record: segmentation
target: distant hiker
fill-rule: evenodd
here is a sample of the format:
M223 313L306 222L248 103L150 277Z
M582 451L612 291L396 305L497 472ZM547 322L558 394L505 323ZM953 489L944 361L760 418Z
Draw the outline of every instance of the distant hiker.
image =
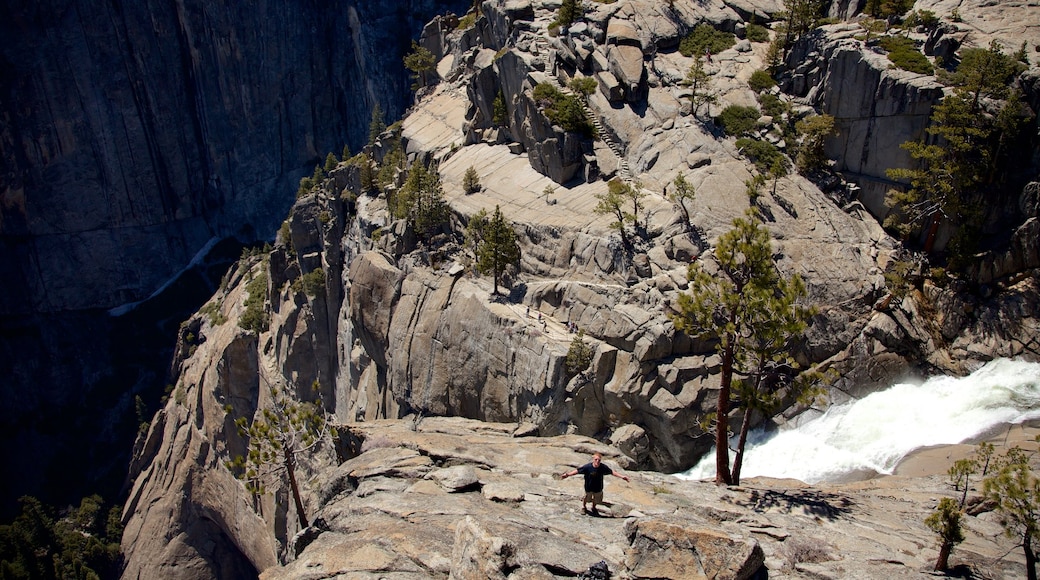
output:
M594 453L591 462L562 475L563 479L581 473L584 477L584 486L585 494L582 501L583 513L598 515L597 504L603 503L603 489L604 483L603 479L605 475L613 475L622 479L628 483L628 477L613 470L602 463L602 457L600 453ZM591 511L585 507L588 503L592 504Z
M707 63L710 64L712 63L712 57L710 49L706 49L706 50L705 54Z

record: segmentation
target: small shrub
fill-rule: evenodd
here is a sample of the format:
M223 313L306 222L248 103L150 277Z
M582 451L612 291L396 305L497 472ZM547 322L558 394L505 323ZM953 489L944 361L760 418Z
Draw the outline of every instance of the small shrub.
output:
M752 74L748 82L750 88L757 93L761 93L761 92L771 88L777 84L769 73L763 70L755 70Z
M246 288L249 297L244 301L245 309L239 321L239 326L244 329L258 334L267 330L269 326L269 318L266 311L267 289L267 273L263 271L249 282Z
M326 288L325 279L325 273L322 268L318 268L300 277L302 284L302 289L305 294L310 297L314 297L325 293Z
M298 189L296 193L296 198L298 199L304 197L310 193L314 186L314 180L310 177L305 177L300 180Z
M594 93L598 87L596 79L592 77L582 76L582 77L573 77L568 84L569 88L579 94L583 99L587 99L590 95Z
M473 27L476 21L477 15L475 12L470 12L460 18L458 28L460 30L467 30Z
M463 179L463 189L466 194L471 194L481 191L481 186L479 176L473 166L469 166L465 172Z
M736 141L736 146L741 150L742 154L755 164L756 168L763 174L768 173L774 166L778 164L782 165L786 163L786 159L783 153L776 147L768 142L756 139L746 138L741 138Z
M747 25L746 30L746 39L752 42L767 42L770 40L769 35L769 30L764 26L752 23Z
M758 109L754 107L748 107L736 105L730 105L724 109L716 119L716 122L722 126L726 134L733 136L742 136L749 133L757 127L758 120L761 115Z
M682 55L688 57L695 55L702 55L708 52L715 54L730 48L737 42L733 34L717 30L709 24L702 23L697 25L691 33L681 40L679 50Z
M777 120L787 111L788 107L778 96L771 93L761 93L758 98L763 114L772 117Z
M552 123L559 125L566 131L581 133L589 137L595 137L595 130L585 115L584 109L576 96L564 94L549 83L540 83L533 89L533 98Z
M888 51L888 58L897 68L920 74L933 74L934 68L930 61L917 49L913 40L899 36L887 36L880 39L879 44L884 50Z
M494 125L501 127L506 127L509 123L508 113L505 104L504 94L500 90L493 102L493 117L492 121Z
M212 326L219 326L227 322L227 318L222 312L218 303L213 301L212 301L205 304L199 311L201 314L205 315Z

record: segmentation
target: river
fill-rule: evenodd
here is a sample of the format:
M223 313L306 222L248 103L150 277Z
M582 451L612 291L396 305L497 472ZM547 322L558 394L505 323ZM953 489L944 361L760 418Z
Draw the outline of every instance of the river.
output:
M892 473L901 460L914 451L925 447L974 441L1002 426L1040 418L1040 364L1008 359L999 359L988 363L966 377L936 376L920 382L899 383L860 399L829 407L824 413L793 428L770 432L756 431L751 434L740 478L760 476L797 479L809 483L845 481ZM678 476L689 479L714 479L715 453L713 448L699 464Z

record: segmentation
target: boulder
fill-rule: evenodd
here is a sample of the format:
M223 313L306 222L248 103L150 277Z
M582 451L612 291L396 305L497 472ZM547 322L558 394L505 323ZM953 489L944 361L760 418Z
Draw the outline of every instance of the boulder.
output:
M666 519L648 518L626 523L626 530L631 544L626 561L633 578L731 578L735 580L744 580L756 576L766 558L758 541L732 537L727 534L707 529L690 529L680 522Z

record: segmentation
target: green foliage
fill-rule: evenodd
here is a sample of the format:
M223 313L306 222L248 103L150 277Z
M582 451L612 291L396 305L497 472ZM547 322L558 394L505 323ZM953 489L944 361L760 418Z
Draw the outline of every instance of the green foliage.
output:
M963 513L955 500L947 497L943 497L932 514L927 517L925 521L926 526L938 535L940 539L940 553L934 569L938 571L945 571L948 567L948 558L954 546L965 539L961 523Z
M785 168L788 162L785 155L777 147L766 141L749 138L741 138L736 141L737 149L754 164L760 173L764 174L770 171L773 166L779 164Z
M497 206L490 219L486 221L480 231L476 254L478 271L484 274L492 273L494 286L493 293L497 294L500 279L506 268L511 265L519 267L521 253L515 232L512 227L505 219L499 207Z
M447 223L449 218L449 209L444 197L439 174L436 168L427 168L423 163L417 163L409 170L407 179L398 194L395 206L395 217L406 218L421 240L429 241L440 227Z
M586 76L577 76L569 80L568 87L580 96L584 101L597 90L598 84L595 78Z
M469 166L464 174L462 183L464 192L467 194L471 194L481 191L481 185L479 176L476 170L473 166Z
M305 177L300 180L298 189L296 193L296 199L299 199L309 194L313 190L314 186L314 181L312 177Z
M483 239L484 231L487 227L488 219L487 210L481 209L469 218L464 234L467 245L476 256Z
M215 301L210 301L203 305L198 311L206 317L212 326L219 326L227 322L227 318L224 314L219 303Z
M924 250L931 252L931 233L945 220L957 227L954 238L947 247L950 253L950 269L959 269L971 259L977 237L973 235L981 216L986 194L1004 160L1000 153L1008 148L1006 144L1021 130L1023 117L1019 103L1013 94L995 115L981 109L979 99L987 93L999 94L999 88L983 80L961 84L932 110L931 123L926 130L932 139L902 143L903 147L917 163L917 167L889 169L888 177L906 183L905 188L889 190L885 204L896 209L884 223L905 237L919 228L930 232ZM985 75L973 75L974 79L982 79Z
M778 42L779 46L785 53L802 36L818 26L825 4L824 0L783 0L785 9L782 15L783 21L779 28L775 42Z
M552 123L561 126L565 131L580 133L588 137L595 137L595 130L586 116L582 105L577 97L563 93L548 83L539 83L533 90L533 98Z
M776 86L776 82L768 72L764 70L755 70L749 79L748 83L750 88L757 93L761 93L761 92Z
M680 42L679 51L683 56L690 57L695 55L716 54L732 47L736 42L735 36L730 33L717 30L708 23L700 23L685 37Z
M689 209L686 205L687 201L692 202L695 197L696 192L694 187L685 178L684 174L681 171L676 177L673 182L674 187L668 195L668 197L679 209L683 217L683 221L687 231L692 230L692 223Z
M1023 63L1010 56L1003 53L999 44L994 40L987 49L975 48L966 48L961 51L961 60L954 72L940 75L941 80L956 88L958 93L970 100L972 111L978 111L982 98L1007 99L1011 93L1010 84L1026 67Z
M325 273L322 268L317 268L300 277L301 285L301 289L307 296L312 297L325 294L326 288Z
M746 439L746 424L742 426L732 473L729 466L728 419L732 395L736 395L745 408L772 410L773 394L783 387L798 385L808 388L813 382L797 383L787 380L764 380L768 377L790 377L798 365L791 356L793 341L802 336L814 310L800 305L807 292L800 276L782 277L773 262L770 235L753 209L745 217L734 219L733 229L720 236L714 255L718 270L709 270L696 261L689 266L690 291L678 296L678 313L671 317L677 329L695 337L717 339L716 348L722 363L720 391L715 416L717 483L739 483L740 459Z
M458 29L463 31L472 28L475 24L477 17L476 12L469 12L460 18L459 21Z
M921 9L913 11L907 16L903 24L906 29L915 28L919 26L929 30L936 28L940 22L938 17L933 11Z
M835 121L832 115L825 114L808 117L796 123L796 130L798 134L800 145L796 161L796 166L799 173L806 175L828 167L828 160L824 151L824 145L827 137L835 134Z
M271 407L261 409L251 422L245 416L235 420L240 436L248 438L248 451L246 457L238 457L227 466L240 478L245 481L248 490L258 495L265 493L267 485L273 480L283 480L289 485L295 505L300 528L309 527L298 485L296 472L302 461L329 441L334 434L322 408L314 403L297 401L286 395L281 389L270 387Z
M371 118L369 126L368 143L369 146L373 145L378 139L381 133L386 130L386 126L384 118L384 114L379 103L376 102L371 112Z
M414 84L411 89L416 90L427 84L427 74L434 69L436 62L435 58L432 52L421 46L416 42L412 40L412 51L403 57L405 67L413 73Z
M119 542L122 534L119 505L106 510L101 496L93 495L82 499L78 507L68 509L59 514L52 508L29 496L20 497L21 511L10 524L0 525L0 579L78 580L92 580L118 577L121 563Z
M593 209L594 213L602 215L610 215L616 218L611 227L617 229L626 248L631 248L631 243L625 228L626 224L638 225L638 213L642 207L642 199L646 196L638 187L634 187L615 177L608 182L608 191L603 194L597 194L598 205ZM625 206L628 202L632 202L633 212L625 212Z
M746 27L745 32L747 40L754 42L769 42L770 39L769 34L769 29L764 26L753 23L749 23Z
M493 102L493 117L492 121L496 126L503 127L507 127L509 123L508 113L505 104L504 93L500 90Z
M323 168L326 174L336 168L339 162L334 153L329 152L326 157L325 162Z
M761 115L760 111L755 107L735 105L730 105L725 108L716 119L716 123L718 123L728 135L740 137L750 133L757 128L759 119Z
M902 15L912 8L913 4L913 0L868 0L864 10L867 13L876 18L885 18Z
M776 95L771 93L762 93L758 95L758 101L762 110L762 114L767 115L774 118L774 121L780 121L782 116L789 110L789 105Z
M394 144L384 156L382 162L375 173L375 186L379 191L383 191L394 184L399 172L403 170L406 164L406 156L399 140L395 140ZM393 207L391 207L392 213L396 213ZM395 217L403 217L399 215Z
M567 371L569 375L576 375L586 370L592 362L594 351L584 339L585 335L583 330L579 330L578 334L572 339L566 356L565 363Z
M246 286L248 296L244 302L245 309L239 320L239 326L246 330L257 334L267 331L269 326L269 316L266 309L267 293L267 281L266 264L260 264L260 274L254 277Z
M578 18L582 15L582 8L579 0L563 0L559 9L556 17L552 24L558 26L569 26Z
M1017 446L1011 448L1001 457L994 460L995 472L983 480L983 494L985 499L995 504L995 510L1000 517L999 521L1007 536L1018 540L1025 554L1026 564L1026 577L1030 580L1037 580L1035 547L1034 542L1040 538L1040 481L1030 464L1031 456Z
M897 260L890 263L889 268L885 271L883 275L887 289L892 296L898 299L904 298L915 287L912 278L915 267L914 262Z
M358 174L360 183L361 193L370 192L374 191L376 187L376 171L372 159L365 153L360 153L352 158L351 157L350 163L358 168Z
M761 195L761 188L766 184L766 177L762 174L756 174L745 181L745 192L749 198L749 202L753 205L757 204Z
M683 84L691 88L692 114L696 116L701 106L707 104L709 105L717 101L717 97L711 87L710 82L710 76L705 69L700 55L695 55L694 60L684 79Z
M902 36L884 36L879 41L879 45L888 52L887 57L897 68L920 74L930 74L934 73L934 67L927 57L918 50L913 40Z

